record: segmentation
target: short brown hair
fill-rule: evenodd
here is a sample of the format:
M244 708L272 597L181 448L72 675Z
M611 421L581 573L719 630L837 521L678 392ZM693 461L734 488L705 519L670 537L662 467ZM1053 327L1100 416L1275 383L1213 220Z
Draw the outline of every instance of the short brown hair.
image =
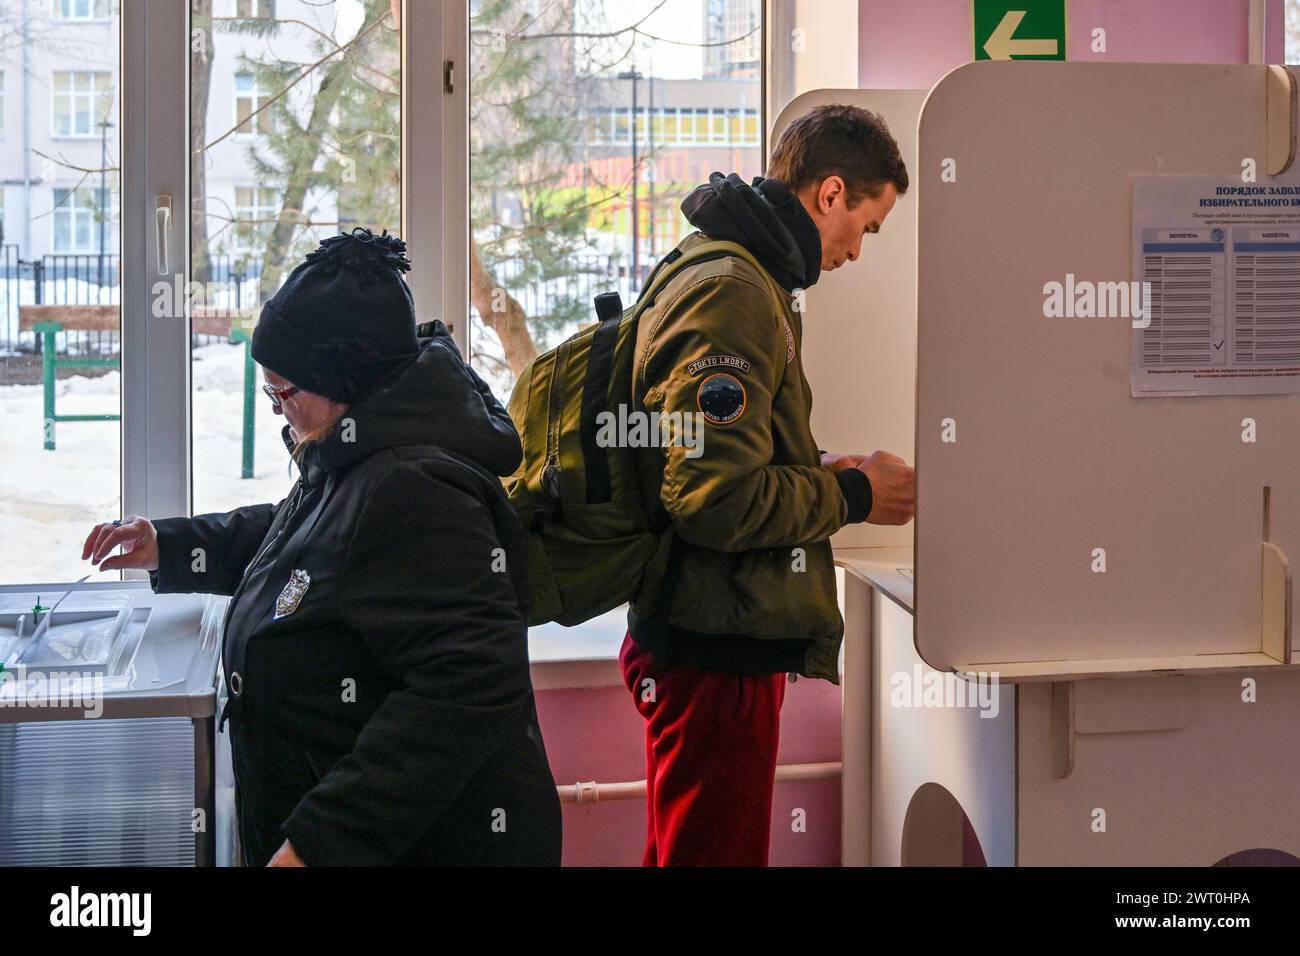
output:
M886 183L893 183L899 195L905 193L909 184L908 174L897 144L883 119L872 111L848 105L831 104L820 106L797 118L784 130L771 155L767 176L779 180L796 193L809 186L819 186L828 176L837 175L843 179L848 190L850 208L866 197L877 199Z

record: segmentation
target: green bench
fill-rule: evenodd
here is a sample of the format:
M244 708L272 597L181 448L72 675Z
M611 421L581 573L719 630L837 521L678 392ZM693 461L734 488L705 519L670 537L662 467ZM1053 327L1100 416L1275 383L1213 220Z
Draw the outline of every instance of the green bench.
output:
M118 305L21 305L19 309L19 331L32 331L41 337L44 398L44 449L56 450L55 428L58 422L120 421L120 414L59 415L56 410L57 373L60 368L91 367L121 368L120 358L61 358L56 353L56 335L66 331L120 331L120 314ZM192 334L226 335L230 341L244 343L244 385L241 478L253 478L255 403L257 371L251 356L251 329L240 324L239 316L197 309L191 320Z
M92 358L59 358L56 352L56 335L62 331L117 331L120 325L119 308L115 305L24 305L19 308L19 331L33 331L41 338L44 393L44 449L56 450L55 431L57 422L86 421L120 421L120 414L59 415L56 411L56 386L58 369L77 367L105 367L120 368L120 359Z

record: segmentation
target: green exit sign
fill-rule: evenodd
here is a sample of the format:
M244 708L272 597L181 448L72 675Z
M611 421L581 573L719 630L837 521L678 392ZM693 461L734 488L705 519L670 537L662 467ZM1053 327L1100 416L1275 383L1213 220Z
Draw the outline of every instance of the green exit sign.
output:
M1042 60L1065 60L1066 0L971 0L975 60L1037 59Z

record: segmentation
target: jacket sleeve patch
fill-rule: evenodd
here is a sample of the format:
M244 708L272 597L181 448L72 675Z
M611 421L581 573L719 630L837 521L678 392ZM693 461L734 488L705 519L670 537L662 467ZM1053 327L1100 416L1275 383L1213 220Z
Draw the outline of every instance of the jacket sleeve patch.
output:
M733 375L725 373L715 373L704 379L697 388L697 406L706 419L713 424L724 425L733 423L743 415L748 400L743 384Z
M739 356L727 354L710 354L691 362L687 366L688 373L693 376L705 371L725 369L742 373L748 373L751 367L751 362Z

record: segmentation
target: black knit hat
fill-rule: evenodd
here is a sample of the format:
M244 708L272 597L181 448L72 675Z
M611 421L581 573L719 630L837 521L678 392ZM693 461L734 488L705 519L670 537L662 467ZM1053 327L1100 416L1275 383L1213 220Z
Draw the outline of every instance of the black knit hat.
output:
M252 338L252 359L303 389L343 403L351 403L418 352L412 295L402 275L411 268L404 241L386 232L376 237L368 229L356 228L350 233L327 238L297 266L274 296L264 304Z

